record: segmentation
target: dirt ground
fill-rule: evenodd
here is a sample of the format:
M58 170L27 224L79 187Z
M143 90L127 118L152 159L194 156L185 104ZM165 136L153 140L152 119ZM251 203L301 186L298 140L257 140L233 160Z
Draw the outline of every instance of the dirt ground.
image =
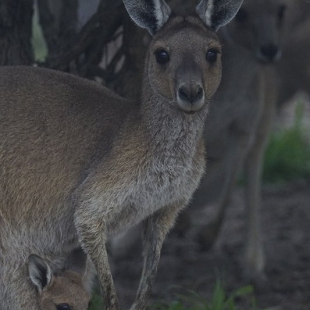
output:
M262 197L262 213L263 235L267 259L267 265L266 270L267 282L263 289L256 290L255 295L259 309L286 310L310 310L310 304L310 192L310 180L287 184L280 186L264 187ZM185 294L189 289L197 292L208 299L216 280L219 275L223 277L225 289L230 292L247 284L242 277L242 254L244 239L245 225L243 195L242 189L236 189L220 235L215 246L210 250L206 252L201 251L199 244L193 236L200 222L209 220L208 213L212 214L212 210L205 210L203 218L200 212L196 213L195 227L190 227L183 236L172 231L166 240L164 245L151 300L156 301L160 299L171 300L175 293ZM141 249L135 244L126 254L113 259L113 271L120 299L123 304L128 306L133 300L141 270ZM239 299L240 309L251 309L246 299Z

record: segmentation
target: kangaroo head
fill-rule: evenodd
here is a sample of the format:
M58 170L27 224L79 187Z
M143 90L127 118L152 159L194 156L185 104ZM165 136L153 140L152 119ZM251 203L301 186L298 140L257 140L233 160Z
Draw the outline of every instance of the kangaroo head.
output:
M137 1L124 0L127 11L136 24L148 30L153 36L147 55L144 82L148 84L153 93L169 102L175 107L187 113L193 113L199 111L216 90L221 78L221 46L215 31L221 26L227 23L233 18L241 4L242 0L232 0L228 1L218 0L201 1L196 8L197 16L182 17L171 14L170 8L163 0L145 1L141 0Z
M232 23L228 26L228 30L233 39L245 47L253 51L258 60L264 63L270 63L278 60L281 55L281 41L285 23L287 0L245 0L236 17Z
M30 278L37 291L38 302L42 310L84 310L88 309L90 298L90 296L84 287L83 280L83 276L85 269L86 260L80 261L73 266L67 266L68 269L58 275L54 275L48 262L39 256L33 254L28 257L28 269ZM80 264L80 268L76 267ZM72 267L73 270L69 270Z

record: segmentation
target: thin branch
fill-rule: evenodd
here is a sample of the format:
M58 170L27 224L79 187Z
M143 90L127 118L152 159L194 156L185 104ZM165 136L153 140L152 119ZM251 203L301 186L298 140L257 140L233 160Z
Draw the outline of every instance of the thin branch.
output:
M55 54L55 49L57 49L58 29L56 21L54 16L51 11L50 4L49 0L38 0L37 3L39 19L39 22L41 26L43 34L48 50L48 54L52 55Z
M120 5L121 1L117 0L114 2L109 2L109 5L102 5L103 1L101 3L98 10L87 23L86 23L77 36L75 41L71 48L67 51L60 55L56 58L51 58L47 59L43 65L53 69L64 70L70 63L72 61L76 59L89 47L92 42L96 41L97 38L100 38L101 42L106 42L110 38L111 34L115 32L120 25L122 20L122 10L117 9L116 5Z
M62 0L62 8L60 16L59 24L59 28L61 31L59 32L59 36L63 42L62 41L61 45L66 46L72 41L72 39L76 37L77 31L78 9L78 0Z
M91 65L88 69L88 70L93 76L97 76L101 78L105 81L107 80L108 76L107 72L105 71L107 70L105 70L100 67L95 65Z
M119 62L124 55L124 49L122 45L117 51L110 63L108 65L106 70L108 74L108 76L111 76L115 74L116 72L116 67L119 63Z

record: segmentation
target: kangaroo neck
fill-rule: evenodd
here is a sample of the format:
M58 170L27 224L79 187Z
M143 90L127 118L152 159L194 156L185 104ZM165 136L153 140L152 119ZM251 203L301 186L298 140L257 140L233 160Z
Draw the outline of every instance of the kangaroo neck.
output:
M141 102L141 119L146 129L147 136L149 139L149 147L152 148L160 152L170 150L168 151L184 152L190 155L189 153L194 153L198 142L202 135L205 120L207 113L207 109L206 107L194 114L187 114L177 107L176 102L170 101L156 94L147 79L143 84Z

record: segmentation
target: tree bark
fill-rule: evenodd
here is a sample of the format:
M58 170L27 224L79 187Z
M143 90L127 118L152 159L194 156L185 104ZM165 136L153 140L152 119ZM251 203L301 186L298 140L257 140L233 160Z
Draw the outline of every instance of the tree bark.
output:
M38 2L39 19L48 50L48 59L52 60L56 59L64 53L76 42L77 28L78 0L65 0L60 1L40 0Z
M0 65L31 65L34 61L34 55L31 42L32 32L33 2L33 0L1 0L0 3Z
M147 31L136 26L133 22L128 15L128 14L124 9L123 20L123 49L125 57L125 61L115 88L118 93L127 98L135 100L139 99L141 92L141 87L143 75L143 71L145 59L146 50L149 42L151 38Z

